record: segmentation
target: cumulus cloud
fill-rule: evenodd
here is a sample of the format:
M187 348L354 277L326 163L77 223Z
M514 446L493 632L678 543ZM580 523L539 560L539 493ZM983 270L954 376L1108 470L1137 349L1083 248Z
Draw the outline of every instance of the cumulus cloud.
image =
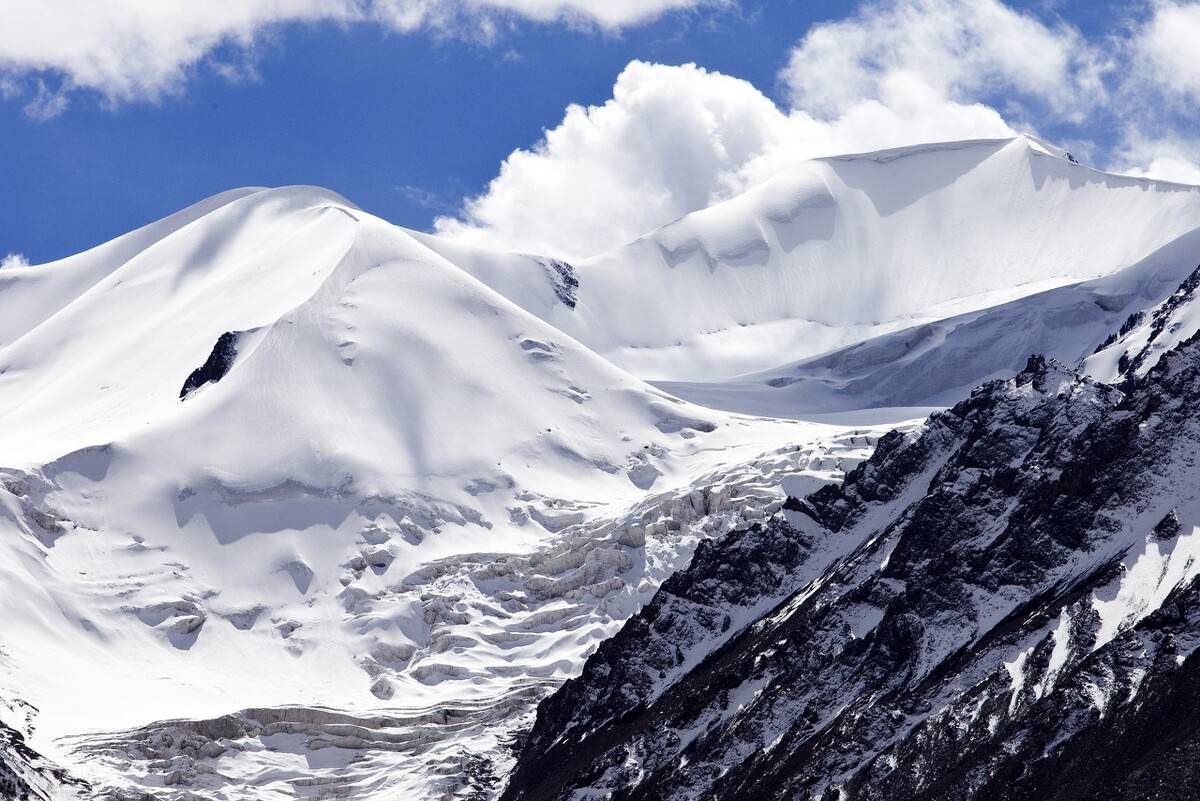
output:
M599 27L610 31L647 21L668 11L724 4L725 0L205 0L201 2L164 2L160 0L58 0L32 3L27 0L0 0L0 79L9 90L25 81L27 91L41 96L30 101L31 116L44 118L64 109L68 92L90 88L113 103L157 98L180 89L190 70L208 59L218 47L228 46L246 56L260 36L277 26L297 23L376 24L404 33L425 30L473 38L493 38L502 25L517 20Z
M738 174L751 160L781 146L793 129L787 116L749 83L692 66L672 67L634 61L618 76L610 102L594 107L570 106L562 122L533 150L518 150L509 156L485 193L467 203L465 220L442 218L436 225L441 233L488 246L577 256L628 239L742 187Z
M1060 113L1080 114L1103 97L1104 88L1100 78L1105 65L1074 30L1066 26L1050 27L1030 15L1022 14L994 0L949 3L944 0L909 0L868 6L851 18L814 27L793 51L785 74L794 106L830 117L881 93L882 85L901 73L940 96L960 100L986 96L1001 88L1008 95L1024 96L1052 106Z
M782 108L749 83L688 65L675 67L634 62L618 77L611 100L597 107L570 106L564 118L533 148L514 151L482 193L466 201L460 214L435 221L438 233L481 245L580 258L614 247L665 223L751 187L790 166L813 157L935 141L1007 136L1049 125L1117 130L1115 142L1073 139L1071 146L1098 158L1100 166L1139 175L1182 182L1200 183L1200 142L1174 131L1158 104L1164 91L1181 98L1200 99L1200 2L1158 2L1126 38L1093 43L1064 22L1048 22L994 0L876 0L845 19L813 26L795 46L780 76L786 101Z
M468 200L459 216L439 219L434 226L441 234L482 245L580 258L613 247L676 218L754 186L780 170L817 156L878 149L920 142L1013 135L1014 127L999 111L976 98L987 89L1016 86L1028 101L1069 114L1084 104L1101 70L1074 30L1051 27L991 0L909 0L868 6L848 20L816 26L798 43L782 76L792 106L783 109L749 83L690 65L676 67L633 62L617 79L611 101L597 107L570 107L563 120L532 149L513 152L484 192ZM1046 52L1043 63L1030 64L1027 47ZM1028 128L1018 109L1009 109L1009 118Z
M29 261L23 254L10 252L0 259L0 270L19 267L26 267L30 265Z
M1142 85L1152 84L1181 99L1200 103L1200 3L1159 2L1155 7L1153 14L1133 40Z

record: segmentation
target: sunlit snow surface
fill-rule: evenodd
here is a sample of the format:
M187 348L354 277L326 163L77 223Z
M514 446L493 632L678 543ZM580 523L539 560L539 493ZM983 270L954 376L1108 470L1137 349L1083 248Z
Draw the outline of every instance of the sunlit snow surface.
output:
M167 798L442 798L496 787L512 757L506 746L535 706L689 558L696 541L773 515L789 490L839 478L893 425L911 425L954 389L1009 369L1010 354L1055 344L1088 353L1131 307L1162 301L1191 267L1184 257L1200 195L1190 188L1099 175L1024 137L819 161L613 252L570 267L532 256L483 253L394 227L321 188L229 191L108 244L58 263L0 272L0 570L3 574L0 694L37 707L30 724L0 709L41 750L116 797L150 791ZM236 356L225 376L180 400L180 389L226 331L236 335ZM1020 326L1021 314L1061 319L1063 307L1081 310L1067 341L1060 325ZM898 383L918 355L928 360L915 386ZM1004 348L979 320L1009 331ZM942 326L913 340L914 325Z

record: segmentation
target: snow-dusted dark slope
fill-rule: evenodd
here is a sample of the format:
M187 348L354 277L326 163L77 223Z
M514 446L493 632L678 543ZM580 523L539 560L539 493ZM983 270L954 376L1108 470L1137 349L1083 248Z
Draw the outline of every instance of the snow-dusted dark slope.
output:
M37 710L28 705L0 700L0 710L5 718L12 721L12 726L0 719L0 799L7 801L69 801L88 788L62 768L46 759L29 745L28 739Z
M582 674L541 705L505 799L914 799L1193 799L1200 746L1200 466L1200 340L1192 336L1120 390L1080 376L1063 365L1034 357L1014 379L988 383L911 435L892 434L842 484L792 502L771 522L701 546L690 567L665 583L649 606L590 658Z
M1132 311L1119 329L1110 335L1084 362L1085 369L1093 376L1106 381L1115 381L1145 374L1156 363L1161 354L1195 335L1200 328L1200 304L1196 304L1197 290L1200 286L1200 265L1179 284L1172 294L1156 305Z

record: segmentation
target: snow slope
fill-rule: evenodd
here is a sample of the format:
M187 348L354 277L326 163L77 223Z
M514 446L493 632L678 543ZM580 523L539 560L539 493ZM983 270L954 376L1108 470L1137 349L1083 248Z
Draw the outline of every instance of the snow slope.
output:
M0 293L4 298L6 314L0 322L0 345L8 344L69 304L117 266L125 263L156 242L211 212L256 190L247 188L228 191L206 199L170 216L78 255L46 265L9 268L0 273Z
M1123 353L1147 351L1137 364L1143 373L1165 351L1200 329L1200 313L1190 302L1196 281L1185 287L1200 261L1200 228L1183 235L1129 267L1103 277L1052 288L994 306L912 326L795 363L724 381L655 382L662 389L706 406L754 414L821 419L824 413L871 408L876 415L886 407L945 406L964 396L975 384L1016 372L1032 352L1047 355L1071 365L1083 365L1090 374L1106 382L1121 378L1118 362ZM1114 334L1101 353L1094 353L1109 334ZM1128 329L1118 340L1114 335L1121 328Z

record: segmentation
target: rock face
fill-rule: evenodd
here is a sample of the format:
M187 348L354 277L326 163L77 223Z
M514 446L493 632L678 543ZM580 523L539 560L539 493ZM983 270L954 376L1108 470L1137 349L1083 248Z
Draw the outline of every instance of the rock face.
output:
M193 392L205 384L220 381L230 369L237 354L238 332L225 332L218 339L205 363L189 375L180 391L180 400L185 399Z
M561 260L537 256L553 286L556 298L564 305L573 310L577 304L577 296L580 284L575 268L570 264Z
M29 747L22 732L0 722L0 799L7 801L43 801L78 798L87 789L84 785Z
M1200 265L1181 282L1175 292L1149 311L1136 311L1127 318L1119 330L1108 337L1085 362L1085 367L1095 376L1105 380L1120 380L1132 375L1140 375L1155 365L1160 355L1195 334L1200 327L1200 305L1193 303L1195 292L1200 286ZM1115 367L1111 360L1116 355Z
M578 798L647 799L817 799L926 800L1194 798L1200 771L1200 645L1200 342L1193 336L1117 389L1035 356L1013 380L989 382L909 435L891 434L843 483L790 502L766 523L700 545L689 568L664 583L650 604L589 659L582 674L541 704L503 798L513 801Z
M7 727L0 727L0 743L4 753L0 757L0 798L11 799L29 799L38 797L24 777L19 765L13 764L24 756L24 741L17 732Z

